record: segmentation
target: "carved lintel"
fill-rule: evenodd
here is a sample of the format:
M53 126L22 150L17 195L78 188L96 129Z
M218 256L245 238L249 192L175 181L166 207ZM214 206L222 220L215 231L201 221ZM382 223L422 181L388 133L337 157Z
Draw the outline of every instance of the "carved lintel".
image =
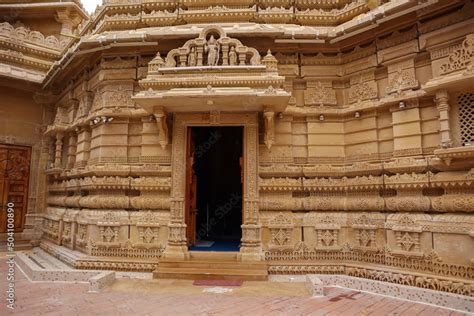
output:
M210 114L210 123L215 124L220 124L221 116L221 115L220 111L211 111Z
M274 143L274 124L275 112L271 111L265 111L264 114L265 131L264 138L264 142L268 149L272 149L271 148Z
M159 143L163 149L165 149L169 142L168 132L167 119L167 114L163 111L157 113L155 113L154 116L157 122L157 125L159 133Z

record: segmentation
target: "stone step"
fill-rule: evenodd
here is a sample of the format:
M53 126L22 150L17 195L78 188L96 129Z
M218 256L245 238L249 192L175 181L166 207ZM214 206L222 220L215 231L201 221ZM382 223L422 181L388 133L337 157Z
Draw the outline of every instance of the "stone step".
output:
M40 256L32 252L25 252L26 256L33 262L35 263L35 267L42 270L52 270L56 269L54 265L52 264L47 260L46 260Z
M76 261L86 257L88 256L76 250L72 250L65 247L59 246L51 242L47 241L42 241L40 244L40 248L47 253L58 259L72 267L75 266Z
M169 279L208 279L231 280L256 281L263 281L268 279L268 274L267 270L253 269L220 269L216 268L212 269L200 268L178 268L160 267L152 273L154 278Z
M215 268L220 269L239 269L262 270L267 270L267 265L265 262L257 261L245 261L243 262L239 261L217 260L197 260L193 259L189 260L173 260L161 259L159 265L160 267L167 268L192 268L211 269Z
M34 254L40 259L43 260L49 264L47 265L52 267L52 269L67 270L71 270L72 268L68 265L51 255L47 253L43 250L39 248L34 248L32 252Z
M234 252L212 251L189 251L190 259L193 260L201 260L206 261L211 260L232 261L237 261L239 256L239 252Z

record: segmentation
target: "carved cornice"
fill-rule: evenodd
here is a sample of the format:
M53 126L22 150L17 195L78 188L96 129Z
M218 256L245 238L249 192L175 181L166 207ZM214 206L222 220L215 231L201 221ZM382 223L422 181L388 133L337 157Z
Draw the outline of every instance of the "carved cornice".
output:
M325 10L323 9L313 9L307 8L306 10L300 9L296 9L295 16L296 20L304 25L336 25L350 20L356 16L363 13L367 12L369 8L366 0L359 0L355 1L352 1L340 9Z

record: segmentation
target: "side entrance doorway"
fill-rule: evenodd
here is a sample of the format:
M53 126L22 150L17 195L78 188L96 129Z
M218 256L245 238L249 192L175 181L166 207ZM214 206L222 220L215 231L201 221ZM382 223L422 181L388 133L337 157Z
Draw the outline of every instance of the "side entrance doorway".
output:
M1 206L0 219L0 233L4 233L8 231L8 214L7 209L12 209L13 226L15 232L19 232L23 231L27 209L28 189L28 185L30 165L31 148L28 147L0 144L0 202Z
M242 206L243 186L243 126L220 126L218 127L188 127L187 133L186 174L186 211L187 239L190 250L215 251L239 251L242 234L241 227L243 220Z

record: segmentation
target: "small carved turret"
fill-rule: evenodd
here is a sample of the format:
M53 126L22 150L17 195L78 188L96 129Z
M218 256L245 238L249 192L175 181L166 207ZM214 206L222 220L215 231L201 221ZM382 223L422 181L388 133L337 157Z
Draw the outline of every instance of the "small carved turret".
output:
M163 66L165 63L159 52L158 52L151 62L148 65L148 73L157 72L159 68L163 67Z
M270 48L267 52L267 55L263 58L262 62L266 67L268 72L277 72L278 70L277 66L278 62L276 58L272 55Z

